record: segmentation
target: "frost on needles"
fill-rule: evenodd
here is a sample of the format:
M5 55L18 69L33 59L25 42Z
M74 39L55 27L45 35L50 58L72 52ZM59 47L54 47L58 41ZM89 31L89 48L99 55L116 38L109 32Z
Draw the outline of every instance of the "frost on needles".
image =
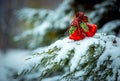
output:
M118 38L112 35L109 35L97 33L94 37L87 37L84 39L79 41L75 41L71 40L67 37L61 40L59 40L52 44L44 50L38 52L40 53L36 53L26 59L25 62L22 67L19 71L19 74L24 74L36 70L34 69L39 69L40 71L39 77L38 77L40 81L45 78L49 78L57 76L59 76L59 78L56 78L58 79L53 81L120 81L120 50L120 38Z

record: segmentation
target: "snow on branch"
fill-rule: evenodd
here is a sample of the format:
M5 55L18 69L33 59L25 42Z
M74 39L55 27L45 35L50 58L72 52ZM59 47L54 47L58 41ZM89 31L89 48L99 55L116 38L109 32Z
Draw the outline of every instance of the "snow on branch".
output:
M101 80L115 81L116 79L119 81L120 79L119 74L120 76L119 66L120 68L120 62L119 64L120 58L120 51L119 53L120 45L120 38L118 38L112 35L107 35L103 33L103 34L98 33L93 37L87 37L84 39L80 41L73 41L68 38L68 37L61 40L59 40L52 44L44 50L43 50L38 53L36 53L31 56L27 58L24 65L19 72L19 74L25 73L30 71L39 67L41 71L40 74L40 80L51 73L59 71L61 69L62 74L61 75L62 77L60 78L59 76L59 80L70 80L79 81L83 80L84 81L88 80L92 81ZM56 76L55 74L54 76ZM104 79L103 77L104 75Z
M104 14L110 10L113 5L114 7L116 0L104 0L106 1L101 2L103 3L97 4L93 7L96 9L92 11L88 16L91 20L93 23L98 23L101 19L102 17L103 19Z
M118 18L117 20L113 20L109 22L104 25L103 26L99 31L100 32L105 32L111 34L115 34L115 31L118 31L118 36L120 36L120 32L119 34L120 30L120 20Z

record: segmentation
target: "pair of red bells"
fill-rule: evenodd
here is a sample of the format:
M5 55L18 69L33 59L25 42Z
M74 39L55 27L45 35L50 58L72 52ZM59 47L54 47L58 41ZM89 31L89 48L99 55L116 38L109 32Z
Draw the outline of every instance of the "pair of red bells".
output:
M85 14L83 12L79 12L75 14L77 15L76 16L72 22L70 28L69 27L69 32L70 36L69 34L69 39L77 41L77 40L81 40L85 38L85 36L90 37L94 36L95 32L96 34L97 28L96 24L92 24L88 23L88 17L83 15Z

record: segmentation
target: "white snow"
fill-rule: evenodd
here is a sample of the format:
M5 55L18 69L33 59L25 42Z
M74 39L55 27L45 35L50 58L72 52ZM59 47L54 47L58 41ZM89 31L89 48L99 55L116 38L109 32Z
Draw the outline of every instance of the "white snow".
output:
M106 44L106 48L102 55L100 57L97 63L97 65L96 70L100 68L100 64L101 66L106 59L107 61L108 56L110 56L110 60L112 60L112 63L108 66L106 67L108 68L112 68L113 76L109 77L107 77L107 80L110 81L114 81L116 76L117 70L118 72L118 81L120 80L119 76L120 72L118 71L120 66L120 62L119 64L120 60L120 38L116 38L116 37L112 35L110 36L104 36L102 37L106 39L103 39L107 41ZM116 41L116 43L112 42L115 41Z
M115 5L115 4L114 0L106 0L101 3L97 4L93 7L96 9L89 13L91 14L88 15L88 19L89 17L92 22L93 23L98 23L102 17L104 13L105 14L109 9L106 7L110 6Z
M38 66L38 63L39 65L42 59L43 57L44 59L45 55L41 55L41 57L36 57L35 59L33 55L33 57L26 57L29 58L34 58L31 60L27 60L23 63L25 64L21 64L22 67L27 71L27 70L30 71L32 67L33 68L34 66L34 68ZM18 74L22 74L21 73L22 68L21 68L18 73Z
M36 37L37 34L44 35L45 35L46 32L49 27L52 27L52 24L49 22L46 21L44 22L39 26L34 29L33 32Z
M50 60L45 64L43 64L47 66L43 69L42 70L46 72L46 70L49 70L53 68L54 67L54 63L58 63L58 64L62 65L61 62L62 61L66 60L64 59L69 59L70 61L69 60L69 64L70 70L66 69L67 71L65 72L74 72L76 70L80 63L84 63L87 59L84 60L83 58L81 61L82 56L85 55L86 55L87 51L88 50L90 45L97 44L101 45L104 49L105 46L105 49L103 53L99 58L97 62L97 67L93 69L95 69L95 70L99 69L101 64L109 57L107 56L111 56L110 60L113 60L111 64L112 65L107 66L107 68L113 68L112 71L113 69L113 74L115 74L116 73L118 68L120 67L120 62L119 64L120 58L119 59L120 55L120 50L119 52L120 46L120 38L118 38L113 35L107 35L104 33L96 33L94 37L86 37L85 39L78 41L74 41L69 39L69 37L67 37L63 39L59 40L52 44L48 47L41 51L39 51L38 55L36 54L31 57L33 58L25 62L25 66L22 68L21 73L23 69L24 70L30 70L30 69L38 64L40 64L40 60L43 58L54 56L55 53L55 57L54 58ZM60 48L60 50L52 52L54 53L52 54L48 54L46 53L50 50L55 48L54 47ZM77 73L76 71L75 77L84 75L84 71L78 71ZM70 50L74 50L74 53L72 58L69 57L69 52ZM107 77L109 81L110 80L114 80L115 76L113 76L111 77L113 78ZM113 42L114 40L118 41L114 43ZM100 75L102 75L101 73ZM42 53L44 54L41 54ZM104 75L104 72L103 73ZM80 75L77 75L78 74ZM90 78L89 79L90 81Z
M71 64L70 71L73 72L76 68L78 65L81 58L81 55L82 57L85 53L86 55L87 50L88 50L90 45L95 44L99 44L103 46L105 46L103 41L99 41L99 39L91 38L87 38L83 40L78 42L79 45L77 45L73 48L75 48L75 52L74 56L71 60Z
M108 11L107 10L106 8L102 8L95 10L91 12L91 13L87 16L91 19L92 23L98 23L100 19L101 19L104 13Z
M0 49L0 81L19 81L16 77L16 79L13 77L16 72L17 75L17 71L21 68L21 66L24 62L25 57L29 55L27 54L31 51L27 50L24 50L14 49L10 49L5 53L7 54L3 54Z
M58 54L56 58L53 60L56 62L60 62L60 61L65 59L68 58L69 58L68 55L69 53L68 52L73 49L75 50L75 52L74 56L71 61L71 71L73 71L77 66L79 62L79 60L83 54L85 54L89 47L89 45L94 44L99 44L99 40L100 39L97 39L89 37L84 39L85 40L78 41L74 42L76 41L70 40L68 37L66 38L65 39L56 41L56 42L48 47L49 48L45 50L46 52L50 49L51 49L56 46L59 48L63 49L57 52L57 54ZM104 44L104 43L100 43L101 44L105 45Z
M120 20L118 18L117 20L113 20L109 22L104 25L103 25L102 29L99 30L99 32L112 33L114 29L117 29L117 27L120 27Z
M99 67L100 63L101 65L105 59L109 56L111 56L111 60L113 60L113 62L111 66L113 67L111 68L118 67L120 66L119 60L120 62L120 57L119 59L120 53L120 38L115 38L115 36L111 37L112 38L107 37L106 48L106 49L99 59L98 62L97 66ZM118 41L116 42L118 43L113 43L114 40ZM109 40L109 41L108 42L108 40Z
M43 49L45 49L46 47L43 48L39 48L33 51L30 51L30 50L23 50L23 49L10 49L5 54L1 52L1 50L0 50L0 81L22 81L20 79L23 78L25 81L31 81L32 79L37 78L39 77L39 75L41 73L41 70L39 70L37 72L34 72L23 76L20 76L16 78L16 77L13 76L18 74L18 72L21 69L21 66L25 66L24 68L27 68L28 69L28 67L27 66L32 67L32 61L29 60L29 61L25 62L25 60L27 57L30 57L30 54L34 54L34 53L37 53L43 50ZM40 60L40 57L36 58L33 61L37 62L38 61ZM28 63L31 63L31 66L27 65ZM23 65L25 63L26 64L26 66L25 65Z
M60 76L54 76L56 77L51 77L43 79L42 81L57 81L62 77Z
M55 58L49 61L50 64L50 62L54 63L50 65L45 67L45 68L40 67L38 71L24 76L24 77L26 80L27 81L31 80L33 78L38 78L42 71L42 70L50 68L48 69L50 69L54 66L53 64L57 62L58 63L61 61L66 60L64 59L70 59L69 66L70 66L70 72L73 72L78 66L78 64L84 62L84 59L80 60L81 58L81 56L85 55L87 51L88 50L90 45L95 44L99 44L103 46L105 46L105 50L101 56L99 58L97 62L97 66L95 69L95 70L99 69L101 64L109 57L107 56L111 56L110 60L113 60L111 64L112 65L108 65L107 68L112 68L112 71L114 76L109 77L108 75L107 80L113 81L115 77L116 72L118 71L118 74L119 76L120 74L120 70L119 72L118 69L120 66L120 46L120 38L118 38L113 35L107 35L104 33L95 33L97 34L93 37L87 37L84 39L79 41L75 41L71 40L67 37L63 39L59 40L52 44L48 47L42 48L42 49L40 48L32 52L31 53L35 55L33 55L28 57L28 53L30 54L30 51L18 50L9 50L6 55L7 56L2 56L0 53L0 73L3 73L1 74L0 75L0 81L18 81L18 79L14 79L11 74L15 73L18 69L20 73L24 70L25 71L31 71L31 68L36 67L40 64L42 59L48 57L53 54L47 54L46 55L47 51L54 48L56 46L61 49L58 51L53 52L57 54ZM58 76L51 78L53 77L51 77L44 79L43 80L43 81L52 80L56 80L56 81L61 78L62 74L60 77ZM82 70L75 73L75 77L78 77L84 75L84 71ZM73 49L74 51L74 53L72 58L71 59L69 58L69 54L68 52ZM25 61L24 60L25 58L32 58ZM6 69L8 68L14 69L12 70ZM118 75L118 81L120 78ZM68 72L69 72L69 70L65 71ZM112 42L115 41L116 39L116 42ZM106 43L103 42L106 41ZM46 53L44 53L42 52L46 52ZM41 52L42 54L40 55ZM22 69L21 67L22 65ZM100 75L102 75L101 73ZM9 79L8 77L9 75ZM83 62L80 62L81 61Z

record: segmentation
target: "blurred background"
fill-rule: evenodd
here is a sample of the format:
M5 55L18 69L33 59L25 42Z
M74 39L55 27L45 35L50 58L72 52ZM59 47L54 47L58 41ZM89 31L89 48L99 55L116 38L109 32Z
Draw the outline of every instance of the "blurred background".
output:
M109 34L112 34L118 37L120 37L120 1L118 0L0 0L0 63L0 73L2 72L4 74L0 74L0 80L1 81L30 81L29 79L24 77L18 78L16 80L17 75L16 73L19 67L17 64L22 64L23 62L24 57L31 53L34 50L40 48L40 49L45 47L49 45L57 40L65 37L69 35L68 34L67 30L70 25L71 22L74 17L76 12L81 11L85 12L85 15L89 17L91 23L97 24L98 28L97 32L101 32ZM17 66L15 67L13 69L13 66ZM35 81L33 80L31 79L31 81ZM16 60L16 62L13 61ZM8 74L11 73L11 75Z
M22 48L21 46L25 47L24 46L24 45L19 46L18 47L14 41L14 39L13 39L15 35L16 35L23 32L25 30L26 26L23 25L24 20L22 23L21 23L18 18L18 16L16 12L18 12L18 11L27 7L28 8L38 9L43 8L53 10L63 1L61 0L44 0L46 1L42 0L0 0L0 48L2 51L6 51L8 47L9 48L14 48L19 47L17 48Z
M66 1L62 0L1 0L0 3L0 47L2 51L6 51L6 49L10 48L14 48L31 49L36 48L41 46L45 46L50 44L59 38L63 36L65 36L65 34L70 23L74 16L77 11L84 11L86 16L87 15L90 19L91 23L94 23L98 25L98 29L102 28L101 29L102 32L111 33L116 35L119 36L119 33L118 35L120 28L119 24L120 14L120 7L119 9L120 4L118 0L94 0L70 0ZM104 26L107 24L109 25L111 21L112 25L108 26ZM45 24L50 25L46 27ZM41 27L42 25L43 27L43 28ZM53 29L53 30L50 29L54 28ZM45 33L40 33L43 32ZM106 27L106 31L105 29Z

